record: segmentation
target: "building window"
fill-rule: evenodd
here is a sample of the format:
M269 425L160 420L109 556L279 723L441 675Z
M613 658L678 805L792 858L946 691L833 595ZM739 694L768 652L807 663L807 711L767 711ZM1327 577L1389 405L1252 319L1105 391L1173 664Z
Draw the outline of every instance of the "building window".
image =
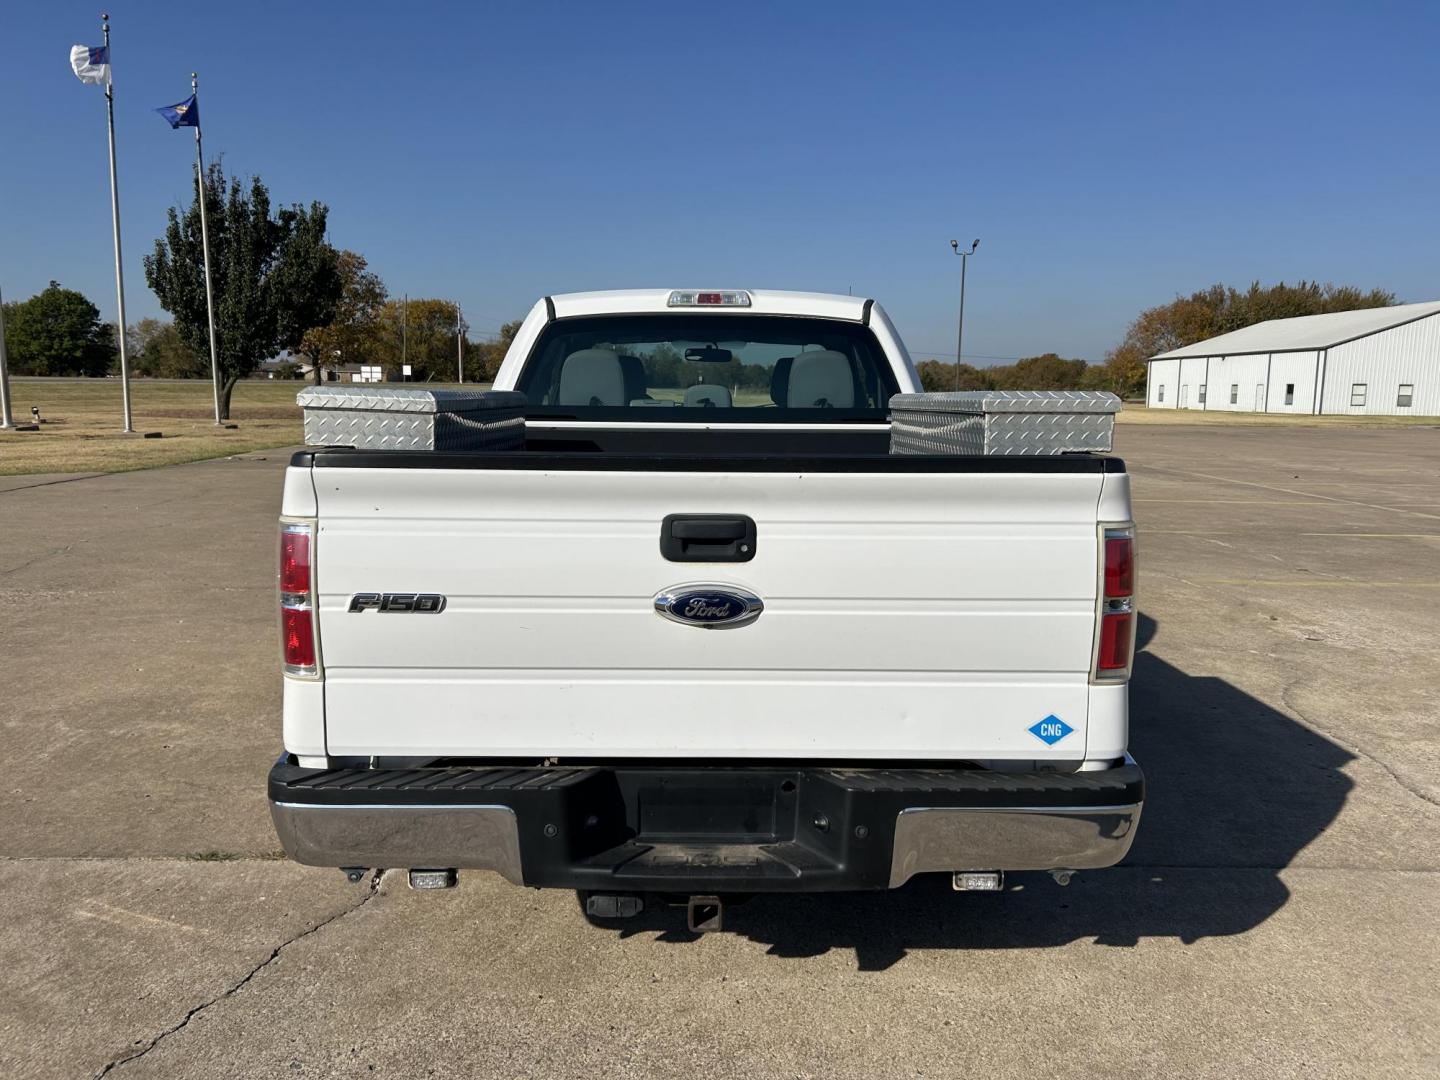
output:
M1351 399L1350 403L1352 407L1362 407L1366 405L1367 384L1352 384Z
M1286 384L1284 402L1287 405L1294 405L1294 396L1295 384Z
M1413 394L1413 384L1400 384L1397 396L1397 407L1403 407L1407 408L1412 406Z
M1164 392L1165 388L1162 383L1158 388L1157 402L1162 403L1164 402Z
M1206 385L1201 383L1198 387L1198 403L1202 405L1206 403Z
M1238 384L1231 384L1229 402L1233 405L1238 404Z

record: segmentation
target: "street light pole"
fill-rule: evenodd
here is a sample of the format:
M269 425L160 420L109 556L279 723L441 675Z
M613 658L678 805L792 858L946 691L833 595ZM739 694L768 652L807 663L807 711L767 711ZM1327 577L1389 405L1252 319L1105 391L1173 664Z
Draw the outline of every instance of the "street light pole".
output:
M961 371L960 367L962 360L966 272L969 254L973 254L978 247L979 239L975 238L969 251L961 251L956 240L951 241L952 251L962 258L962 269L960 289L959 315L957 337L956 386L958 391Z

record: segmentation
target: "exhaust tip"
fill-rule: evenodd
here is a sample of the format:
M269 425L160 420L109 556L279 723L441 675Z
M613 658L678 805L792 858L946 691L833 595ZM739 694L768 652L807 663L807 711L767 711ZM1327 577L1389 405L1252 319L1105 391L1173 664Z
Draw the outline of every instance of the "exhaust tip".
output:
M626 919L639 915L645 907L643 896L624 894L595 893L584 896L585 913L588 917L602 919Z

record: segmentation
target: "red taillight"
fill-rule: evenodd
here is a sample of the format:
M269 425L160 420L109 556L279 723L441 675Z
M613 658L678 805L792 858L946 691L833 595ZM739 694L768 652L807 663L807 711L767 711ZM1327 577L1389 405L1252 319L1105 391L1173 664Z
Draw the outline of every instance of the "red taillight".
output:
M1134 609L1135 571L1133 525L1102 526L1100 538L1103 561L1099 571L1098 623L1095 650L1095 678L1110 681L1121 681L1128 679L1132 657L1136 618Z
M280 539L280 591L284 594L304 594L310 591L311 560L310 553L310 534L308 526L287 525L282 527Z
M1121 612L1102 615L1097 663L1097 669L1102 672L1111 671L1124 671L1130 664L1130 646L1132 639L1132 621L1134 617L1133 612Z
M282 641L282 659L286 675L305 677L318 677L317 651L315 642L313 570L313 527L310 522L281 522L279 556L279 577Z
M697 294L695 302L699 305L719 305L723 303L723 298L721 293L717 292L702 292Z
M1108 598L1119 598L1132 596L1134 591L1133 575L1132 538L1128 536L1106 536L1105 541L1104 595Z
M316 664L311 611L307 608L283 607L282 612L282 629L284 662L287 668L314 669Z

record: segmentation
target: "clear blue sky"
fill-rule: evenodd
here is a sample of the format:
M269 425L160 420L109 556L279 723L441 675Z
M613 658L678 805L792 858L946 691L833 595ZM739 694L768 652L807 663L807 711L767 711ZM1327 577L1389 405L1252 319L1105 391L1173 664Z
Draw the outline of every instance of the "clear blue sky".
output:
M1004 359L1052 350L1098 362L1140 309L1214 282L1313 278L1393 289L1404 300L1440 299L1440 82L1436 68L1437 4L976 5L953 3L476 4L122 3L111 4L129 318L160 313L140 266L172 204L190 198L192 141L149 110L185 97L191 68L200 70L206 148L232 170L263 175L276 201L320 199L331 206L331 241L363 253L393 292L459 298L479 336L549 292L611 287L703 285L853 291L882 300L916 354L953 352L958 267L947 241L983 238L970 267L965 354ZM114 314L103 95L69 72L69 46L99 43L98 2L0 0L0 291L19 300L57 278Z

